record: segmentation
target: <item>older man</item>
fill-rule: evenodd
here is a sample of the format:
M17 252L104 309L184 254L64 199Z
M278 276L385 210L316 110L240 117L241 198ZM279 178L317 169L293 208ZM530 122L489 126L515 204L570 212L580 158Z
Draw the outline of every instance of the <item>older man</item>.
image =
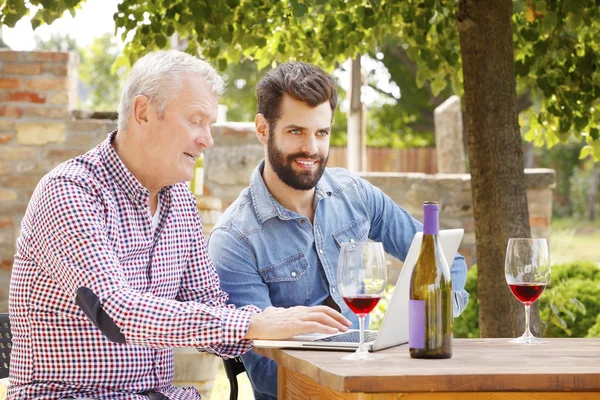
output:
M357 319L342 299L337 289L336 276L340 245L344 242L374 240L382 242L386 252L401 260L405 259L415 233L422 230L422 225L380 190L358 176L340 168L326 168L329 152L329 141L332 118L337 102L336 87L331 77L319 68L299 62L282 64L263 77L257 86L258 114L255 121L257 137L264 146L265 158L252 174L249 188L245 189L217 223L209 241L209 250L224 287L235 305L255 304L261 307L328 304L339 309L357 325ZM276 363L249 351L242 357L259 399L276 398ZM457 255L451 267L455 316L459 315L467 304L469 295L464 291L466 265L462 256Z
M266 308L264 312L253 306L238 308L224 305L229 297L220 288L219 280L208 255L194 198L183 182L192 178L195 161L203 149L213 145L210 129L217 117L218 96L222 92L223 80L207 63L181 52L169 51L151 53L138 61L132 69L121 98L118 129L96 148L60 165L43 178L36 188L23 221L12 275L9 300L14 345L11 358L9 399L105 398L109 399L200 399L194 388L173 387L173 347L190 346L226 357L238 355L250 349L253 338L285 338L301 332L346 330L349 321L328 307L282 309Z

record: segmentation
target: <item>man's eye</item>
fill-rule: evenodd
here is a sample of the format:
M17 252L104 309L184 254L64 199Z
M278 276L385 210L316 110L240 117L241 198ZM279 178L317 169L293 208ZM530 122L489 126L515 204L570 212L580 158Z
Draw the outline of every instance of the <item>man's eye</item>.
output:
M317 132L317 136L319 136L323 137L328 135L330 133L327 131L324 130Z
M297 135L301 134L301 131L299 129L296 129L292 130L289 132L295 135Z

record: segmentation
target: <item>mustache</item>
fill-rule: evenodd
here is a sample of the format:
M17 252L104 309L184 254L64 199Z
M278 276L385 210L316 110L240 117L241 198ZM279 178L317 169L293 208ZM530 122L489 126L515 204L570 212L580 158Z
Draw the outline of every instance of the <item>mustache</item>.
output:
M291 154L287 156L287 161L292 161L298 158L302 158L309 159L317 161L321 161L323 159L322 158L319 154L315 153L316 154L311 155L308 153L299 152L297 153Z

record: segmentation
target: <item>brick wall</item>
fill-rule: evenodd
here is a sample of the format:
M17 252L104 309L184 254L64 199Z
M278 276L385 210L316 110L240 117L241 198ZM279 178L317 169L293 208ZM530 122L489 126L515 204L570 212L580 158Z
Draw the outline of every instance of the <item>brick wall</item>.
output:
M116 129L116 123L110 120L78 119L86 116L79 112L72 112L77 100L76 88L77 82L77 59L75 55L63 52L23 52L0 50L0 312L5 311L9 277L15 251L15 240L19 233L20 223L32 193L40 179L55 166L68 159L84 153L102 141L110 131Z

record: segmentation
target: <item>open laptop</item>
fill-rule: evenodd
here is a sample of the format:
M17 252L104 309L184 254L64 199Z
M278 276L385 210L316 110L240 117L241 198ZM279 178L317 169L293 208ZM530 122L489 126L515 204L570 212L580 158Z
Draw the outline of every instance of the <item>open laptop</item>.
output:
M369 351L376 351L406 343L408 343L408 311L409 289L412 272L419 254L423 234L419 231L414 237L387 309L379 331L365 331L365 344ZM353 351L359 347L359 331L354 329L346 332L331 335L317 334L298 335L286 340L254 340L253 345L259 347L294 348L311 349L346 350ZM464 233L463 229L440 230L440 240L443 252L450 268L457 252Z

